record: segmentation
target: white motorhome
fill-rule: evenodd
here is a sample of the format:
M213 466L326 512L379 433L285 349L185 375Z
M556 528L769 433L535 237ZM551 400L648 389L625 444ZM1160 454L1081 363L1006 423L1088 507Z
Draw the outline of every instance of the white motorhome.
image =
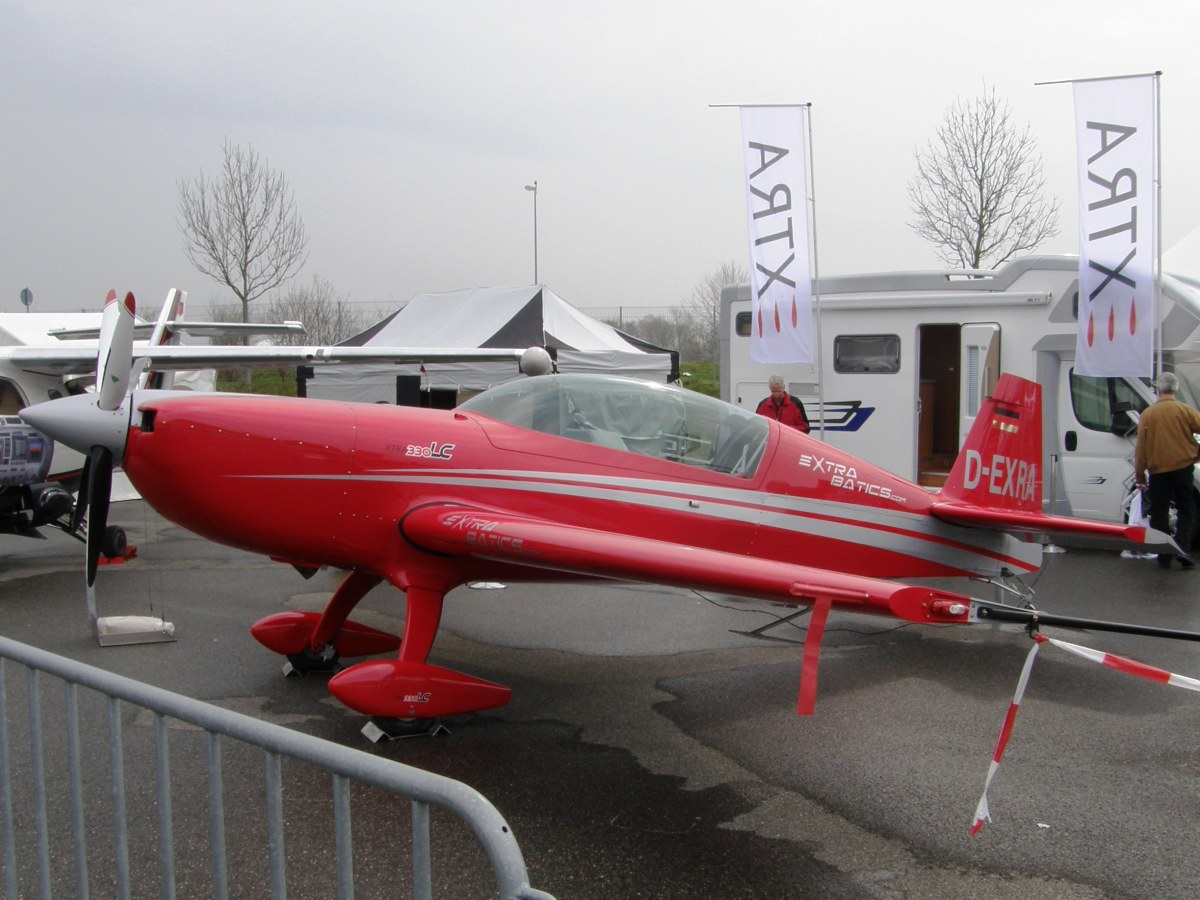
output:
M1080 377L1074 371L1078 300L1077 257L1031 256L1016 259L993 271L924 271L820 278L816 317L820 339L818 361L810 365L772 366L750 361L751 298L749 285L725 288L721 297L721 396L750 410L767 394L768 375L778 371L807 409L815 436L933 489L941 485L986 393L1004 371L1038 381L1043 387L1043 485L1048 510L1114 522L1121 519L1131 477L1136 415L1155 399L1148 379ZM1193 404L1197 363L1196 329L1200 324L1200 291L1196 283L1164 274L1159 304L1164 368L1178 372L1184 385L1182 397Z

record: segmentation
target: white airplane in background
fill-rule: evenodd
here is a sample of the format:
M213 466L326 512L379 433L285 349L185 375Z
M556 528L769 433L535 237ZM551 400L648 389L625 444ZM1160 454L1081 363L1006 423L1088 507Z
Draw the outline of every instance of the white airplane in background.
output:
M40 538L42 526L56 527L82 540L84 505L75 502L86 457L71 448L53 442L22 422L18 413L27 406L94 389L102 313L0 313L0 533ZM192 322L182 318L186 293L171 289L155 322L136 321L133 363L142 387L172 387L176 373L219 368L286 367L331 363L382 362L412 363L445 360L512 360L516 369L522 350L485 350L268 345L242 346L187 345L179 343L180 336L215 337L304 333L302 323L291 322L274 325ZM125 534L116 526L106 529L101 542L105 556L120 556L125 550ZM119 302L115 292L109 292L108 302ZM132 308L132 294L123 301Z

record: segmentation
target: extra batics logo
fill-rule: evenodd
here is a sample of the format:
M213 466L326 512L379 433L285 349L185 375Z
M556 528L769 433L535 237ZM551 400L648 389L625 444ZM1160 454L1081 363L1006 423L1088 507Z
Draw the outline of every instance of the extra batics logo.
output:
M404 456L408 457L428 459L451 460L456 445L447 443L441 444L435 441L427 445L406 445Z
M534 556L538 554L533 549L526 547L524 539L503 533L501 523L494 520L471 515L450 514L441 521L444 527L465 533L465 543L469 546L509 555L522 556Z
M813 454L802 454L797 462L800 466L811 470L816 474L825 476L830 486L838 489L872 496L902 504L907 503L907 498L900 494L894 492L888 487L860 478L856 467Z

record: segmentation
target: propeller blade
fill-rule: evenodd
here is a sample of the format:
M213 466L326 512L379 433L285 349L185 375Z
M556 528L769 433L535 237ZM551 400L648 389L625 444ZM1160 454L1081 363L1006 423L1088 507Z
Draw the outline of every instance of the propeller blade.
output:
M98 349L98 360L96 377L97 405L100 410L111 411L117 409L123 401L129 386L132 363L132 347L135 311L135 301L132 293L127 293L123 301L119 302L115 291L110 291L106 299L101 325Z
M113 455L111 450L102 446L96 446L91 449L87 465L91 475L88 480L88 495L86 499L86 508L90 508L91 514L88 519L87 540L86 580L89 587L94 585L100 555L107 523L111 489L113 465Z
M74 534L78 532L85 516L88 504L88 495L90 491L91 461L90 456L84 460L80 481L76 495L75 505L69 523L70 532Z

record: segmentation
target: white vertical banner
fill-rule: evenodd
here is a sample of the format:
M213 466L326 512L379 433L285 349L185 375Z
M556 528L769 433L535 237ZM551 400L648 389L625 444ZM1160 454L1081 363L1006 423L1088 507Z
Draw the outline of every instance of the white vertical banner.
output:
M1157 195L1156 74L1073 82L1078 166L1079 206L1079 290L1076 371L1089 376L1150 376L1153 371L1158 220Z
M807 169L805 137L807 106L740 107L750 249L753 322L750 350L751 359L760 363L809 363L813 360Z

